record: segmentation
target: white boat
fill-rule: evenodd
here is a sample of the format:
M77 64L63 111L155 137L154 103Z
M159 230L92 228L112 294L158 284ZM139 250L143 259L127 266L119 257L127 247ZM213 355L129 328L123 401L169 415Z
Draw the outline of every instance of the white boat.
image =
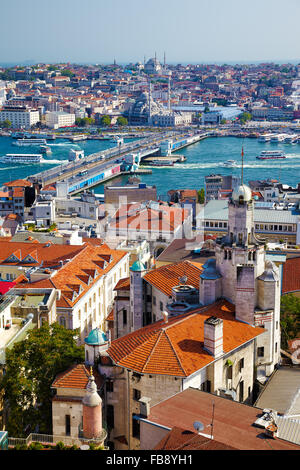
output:
M229 160L225 161L222 165L222 166L229 167L229 168L232 167L237 167L238 165L236 161L234 160Z
M24 139L18 139L15 143L14 141L13 145L20 146L37 146L46 145L46 139L31 139L28 138Z
M15 163L29 164L32 163L36 164L41 162L43 156L40 154L7 154L4 156L0 157L0 161L4 162Z
M297 141L298 139L298 135L296 134L290 134L292 135L287 135L285 139L284 140L285 143L292 143Z
M275 150L277 151L262 151L259 156L255 157L260 160L275 159L285 159L286 157L283 151L279 150Z
M276 134L272 136L270 141L273 143L282 142L286 138L286 134Z
M271 136L272 138L274 134L262 134L264 135L260 135L258 138L258 141L261 142L269 142L271 140Z
M124 140L123 137L122 137L117 136L113 138L112 141L118 145L116 146L122 146L124 144Z

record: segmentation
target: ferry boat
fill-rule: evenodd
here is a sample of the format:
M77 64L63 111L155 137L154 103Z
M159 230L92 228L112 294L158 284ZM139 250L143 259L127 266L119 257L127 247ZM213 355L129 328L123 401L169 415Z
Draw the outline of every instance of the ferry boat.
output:
M296 134L290 134L292 135L287 135L285 139L284 140L285 143L293 143L297 141L298 139L298 135Z
M41 154L7 154L4 156L0 157L0 161L3 162L15 163L30 164L36 164L41 162L42 156Z
M259 156L256 157L256 158L261 160L270 159L285 159L286 157L283 151L277 150L275 151L262 151Z
M36 138L32 139L27 138L23 139L18 139L15 143L14 141L13 145L20 146L37 146L46 145L46 139L40 139Z
M232 167L237 167L238 165L236 161L234 160L229 160L225 161L222 165L222 166L229 167L229 168Z

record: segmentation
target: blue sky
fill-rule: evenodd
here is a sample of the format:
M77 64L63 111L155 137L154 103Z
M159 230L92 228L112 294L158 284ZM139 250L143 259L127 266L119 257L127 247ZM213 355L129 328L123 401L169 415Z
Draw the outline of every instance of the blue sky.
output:
M8 1L2 0L0 12L0 63L31 61L60 62L67 61L74 62L111 63L115 57L119 63L147 59L156 53L161 62L166 51L167 62L219 62L273 60L300 60L300 30L299 26L300 10L300 0L207 0L12 0Z

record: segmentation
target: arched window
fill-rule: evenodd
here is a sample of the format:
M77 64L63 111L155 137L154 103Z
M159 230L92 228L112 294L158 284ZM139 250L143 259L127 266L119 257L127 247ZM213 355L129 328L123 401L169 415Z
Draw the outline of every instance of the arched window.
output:
M250 262L252 258L252 254L250 251L248 254L248 259Z
M89 355L87 350L86 352L86 361L88 364L89 360Z

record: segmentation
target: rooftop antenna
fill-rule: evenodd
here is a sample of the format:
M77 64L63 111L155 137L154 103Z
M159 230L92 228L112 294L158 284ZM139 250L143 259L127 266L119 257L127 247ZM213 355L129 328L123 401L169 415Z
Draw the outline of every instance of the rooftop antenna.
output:
M213 439L213 429L214 421L214 417L215 403L213 399L212 404L213 408L212 411L212 415L211 430L211 439Z
M166 54L164 51L164 69L166 66Z

